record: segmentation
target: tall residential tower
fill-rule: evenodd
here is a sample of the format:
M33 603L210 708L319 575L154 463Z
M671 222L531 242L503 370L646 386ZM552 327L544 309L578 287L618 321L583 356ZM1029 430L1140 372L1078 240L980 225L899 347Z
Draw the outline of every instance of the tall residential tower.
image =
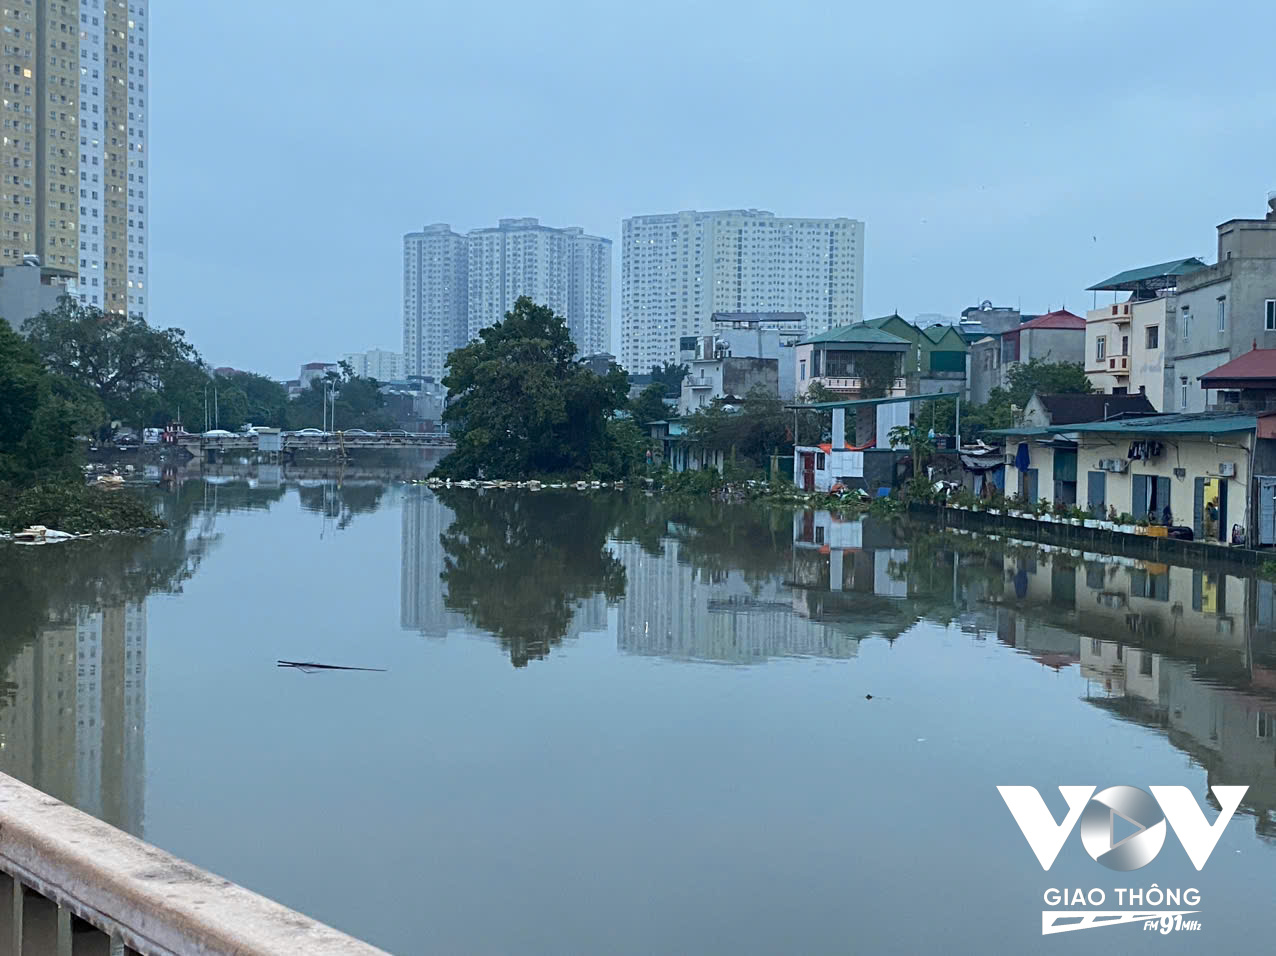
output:
M587 235L579 227L553 228L542 225L535 218L501 219L497 227L475 230L462 237L445 224L436 224L404 237L404 348L408 375L443 376L448 352L477 337L480 330L501 320L519 296L526 295L564 318L581 356L609 351L611 306L611 240Z
M37 256L46 273L78 280L79 300L109 312L146 315L146 275L147 1L26 0L0 10L5 39L0 69L3 80L3 125L0 151L0 264L21 264L26 256Z
M707 212L690 211L625 219L623 226L620 359L632 373L641 373L662 362L677 362L681 337L707 334L714 312L803 312L807 317L806 333L861 321L864 222L851 219L776 218L771 212L751 209Z

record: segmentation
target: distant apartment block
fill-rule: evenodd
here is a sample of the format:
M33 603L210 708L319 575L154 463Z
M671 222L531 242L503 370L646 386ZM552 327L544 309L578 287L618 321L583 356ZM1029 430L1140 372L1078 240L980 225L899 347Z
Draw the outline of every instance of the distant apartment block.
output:
M623 223L620 362L632 373L642 373L661 363L677 361L681 337L708 334L714 312L803 312L807 317L806 333L815 333L861 320L864 222L852 219L779 218L766 210L744 209L706 212L690 211L628 218Z
M29 255L38 256L41 267L76 281L80 302L114 313L145 314L147 310L147 24L147 0L105 4L76 0L26 0L0 11L5 40L0 68L5 77L4 134L0 142L0 166L6 170L0 192L0 263L18 265Z
M403 270L404 291L403 310L403 349L407 374L441 379L448 354L468 341L468 241L445 224L432 224L417 233L404 235Z
M372 349L365 352L346 353L341 359L350 365L355 375L362 377L375 379L381 382L400 382L406 380L404 357L402 353L379 349Z
M533 218L501 219L497 227L475 230L463 236L441 223L404 236L404 350L407 375L443 377L448 353L477 337L480 330L501 321L519 297L525 295L563 317L581 356L609 351L611 311L611 240L587 235L580 227L550 228Z
M480 330L501 321L519 296L527 295L538 305L547 306L565 319L580 356L610 351L611 288L611 240L585 234L580 227L554 228L541 225L536 218L501 219L497 227L474 230L468 234L469 275L468 336L476 339Z

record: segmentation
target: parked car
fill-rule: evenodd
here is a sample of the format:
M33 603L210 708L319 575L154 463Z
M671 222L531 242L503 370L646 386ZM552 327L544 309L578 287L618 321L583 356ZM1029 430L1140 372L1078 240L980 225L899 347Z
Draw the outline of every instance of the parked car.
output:
M234 433L223 429L212 429L203 433L203 437L208 438L224 438L235 437Z
M320 429L314 428L304 428L294 433L300 437L325 437L328 433Z
M372 432L362 429L355 428L344 430L343 435L350 437L374 437Z
M403 438L410 437L408 432L400 429L401 430L390 430L382 432L380 434L387 437L401 437Z

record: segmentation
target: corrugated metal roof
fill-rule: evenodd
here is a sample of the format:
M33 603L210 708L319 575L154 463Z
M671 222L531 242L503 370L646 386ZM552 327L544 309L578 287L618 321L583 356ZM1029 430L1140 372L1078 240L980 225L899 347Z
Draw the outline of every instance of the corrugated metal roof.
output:
M1193 258L1174 260L1140 268L1125 271L1088 288L1087 291L1133 291L1137 285L1152 279L1189 274L1207 266L1200 258Z
M992 430L985 433L1037 437L1050 434L1101 433L1132 435L1175 435L1235 433L1255 430L1257 422L1256 416L1227 413L1200 413L1196 414L1170 414L1044 427L1015 428Z
M899 337L864 323L854 325L838 326L804 339L799 345L836 343L843 344L864 344L884 346L899 345L903 351L911 344Z

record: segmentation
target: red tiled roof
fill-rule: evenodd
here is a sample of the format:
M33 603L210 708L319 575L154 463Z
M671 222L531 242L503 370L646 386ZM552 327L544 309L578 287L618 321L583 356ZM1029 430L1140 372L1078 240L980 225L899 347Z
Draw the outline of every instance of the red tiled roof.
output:
M876 442L875 438L861 446L854 446L847 442L845 444L845 450L854 451L861 451L875 447ZM831 442L824 442L817 446L826 453L832 452L832 446Z
M1205 384L1211 380L1276 380L1276 349L1254 349L1248 352L1201 376L1200 380L1203 387L1219 387Z
M1069 329L1084 330L1086 326L1085 319L1066 310L1059 310L1042 315L1009 331L1018 331L1028 329Z

